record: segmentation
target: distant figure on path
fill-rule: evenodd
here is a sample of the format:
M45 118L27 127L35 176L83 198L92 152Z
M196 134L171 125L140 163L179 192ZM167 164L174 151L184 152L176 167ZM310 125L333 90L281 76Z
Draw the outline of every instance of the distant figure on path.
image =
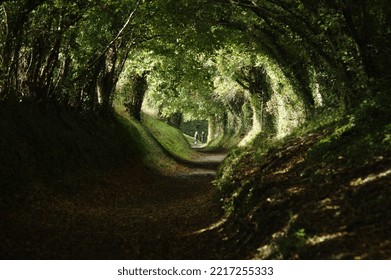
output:
M205 141L206 139L205 138L205 134L203 130L201 133L201 142L203 143L207 142Z
M194 142L195 140L194 144L198 144L199 139L199 135L197 130L194 135Z

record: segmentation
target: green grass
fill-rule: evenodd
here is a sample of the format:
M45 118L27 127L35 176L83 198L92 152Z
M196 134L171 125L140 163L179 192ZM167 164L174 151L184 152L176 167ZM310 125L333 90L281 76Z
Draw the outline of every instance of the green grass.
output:
M194 137L190 136L191 135L184 134L184 136L188 142L190 146L191 145L194 143Z
M161 145L152 137L150 132L140 123L131 118L126 114L117 113L110 117L101 117L91 114L82 114L67 110L49 109L41 110L37 105L20 103L21 104L0 104L0 205L5 204L14 193L25 193L32 184L43 184L58 188L67 185L77 185L72 183L100 175L116 167L129 164L146 166L153 170L164 173L171 170L176 163L172 158L168 157Z
M195 156L195 152L191 148L190 143L182 133L181 131L159 120L153 118L147 115L143 115L143 124L146 126L153 136L162 146L168 153L177 159L187 161L193 159Z
M241 140L243 136L241 131L237 131L231 130L231 131L220 133L218 137L209 142L207 146L204 150L207 151L212 151L224 149L230 149L237 146Z
M137 121L131 117L125 112L117 111L116 118L122 125L128 129L128 134L133 135L132 138L134 139L141 154L143 164L150 168L163 173L171 168L176 164L174 160L167 156L166 152L158 141L158 140L154 138L148 128L144 124Z

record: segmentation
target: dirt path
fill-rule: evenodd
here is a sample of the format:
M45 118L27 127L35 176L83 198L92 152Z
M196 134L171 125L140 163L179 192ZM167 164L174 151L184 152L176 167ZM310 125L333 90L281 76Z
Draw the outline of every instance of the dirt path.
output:
M195 163L197 167L182 169L172 176L157 175L142 167L132 166L113 171L104 178L83 185L75 189L70 186L59 193L53 193L48 196L47 191L36 186L35 195L26 199L29 205L6 211L1 210L2 221L0 231L0 237L4 244L0 250L0 255L5 259L206 259L223 258L223 242L216 232L207 230L221 220L222 214L216 190L211 184L215 170L215 166L223 160L225 154L201 154Z

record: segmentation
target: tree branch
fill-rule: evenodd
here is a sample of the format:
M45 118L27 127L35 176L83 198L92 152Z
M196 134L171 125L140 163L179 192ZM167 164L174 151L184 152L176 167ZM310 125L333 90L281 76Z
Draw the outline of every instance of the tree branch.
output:
M107 51L115 42L122 34L123 32L129 24L134 15L138 8L141 2L141 0L138 0L135 7L129 15L126 21L122 27L117 34L110 42L100 54L88 65L87 69L88 69L94 65L97 61L99 61L102 57Z

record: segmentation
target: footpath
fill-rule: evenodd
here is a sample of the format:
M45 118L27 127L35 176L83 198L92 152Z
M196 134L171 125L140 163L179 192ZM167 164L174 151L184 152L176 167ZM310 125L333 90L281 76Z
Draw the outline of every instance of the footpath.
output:
M24 198L24 203L14 209L0 210L2 219L0 230L0 238L3 244L0 249L0 254L3 259L222 259L224 254L224 242L215 229L222 221L222 212L216 188L211 184L217 166L224 158L226 154L209 154L200 152L198 157L191 166L186 166L169 176L158 175L141 166L129 166L111 172L103 177L90 182L86 182L80 186L68 186L55 193L48 193L43 186L35 185L34 195Z

